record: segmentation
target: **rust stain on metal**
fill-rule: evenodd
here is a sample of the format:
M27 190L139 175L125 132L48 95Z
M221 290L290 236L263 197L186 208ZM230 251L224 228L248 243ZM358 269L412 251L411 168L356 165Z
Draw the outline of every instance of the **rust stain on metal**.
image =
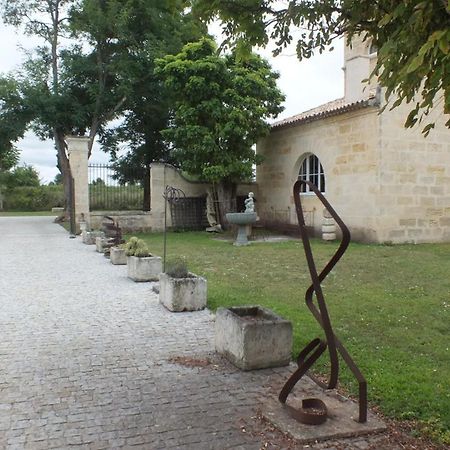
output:
M325 339L315 338L301 350L297 359L298 368L287 381L279 395L280 402L285 403L289 394L300 379L307 373L314 382L324 389L334 389L337 385L339 374L339 353L357 380L359 387L359 414L358 421L362 423L367 422L367 382L359 369L343 345L334 333L322 289L321 284L346 251L350 241L350 232L342 220L323 195L312 182L299 179L295 184L293 190L297 216L303 245L312 283L305 293L305 300L307 306L325 333ZM314 259L305 223L300 194L302 185L308 186L310 191L314 192L333 218L341 230L342 234L342 240L338 249L320 273L318 273ZM300 410L287 406L292 416L303 423L312 424L323 423L326 419L326 409L313 407L313 414L308 406L304 404ZM308 372L321 355L328 350L330 362L330 373L326 384ZM317 307L314 302L314 294L317 301ZM312 400L322 402L318 399L307 399ZM321 410L321 414L317 414L317 410Z

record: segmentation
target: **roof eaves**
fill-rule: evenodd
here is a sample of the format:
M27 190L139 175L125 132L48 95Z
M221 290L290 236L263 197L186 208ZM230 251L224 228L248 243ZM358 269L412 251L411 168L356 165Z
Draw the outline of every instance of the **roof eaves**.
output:
M308 115L308 111L302 114L288 118L272 124L271 127L272 130L278 130L284 128L295 126L301 124L313 122L321 119L338 115L348 112L354 111L368 107L374 106L377 107L379 105L375 97L362 100L350 103L342 104L338 106L332 106L332 104L336 105L336 102L330 102L330 107L327 109L316 111L313 109ZM323 108L324 107L320 107L316 109Z

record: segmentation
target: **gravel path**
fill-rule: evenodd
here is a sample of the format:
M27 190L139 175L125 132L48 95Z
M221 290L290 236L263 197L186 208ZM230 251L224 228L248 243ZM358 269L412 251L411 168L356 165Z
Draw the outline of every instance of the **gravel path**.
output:
M126 278L126 266L113 266L91 246L83 245L80 239L69 239L68 234L49 217L7 217L0 221L0 449L41 449L62 448L104 449L123 448L164 449L171 448L189 449L263 448L302 448L259 420L256 412L263 398L286 379L288 368L242 373L213 354L213 321L209 311L173 314L159 305L150 283L135 283ZM309 445L309 448L368 448L378 440L357 439Z

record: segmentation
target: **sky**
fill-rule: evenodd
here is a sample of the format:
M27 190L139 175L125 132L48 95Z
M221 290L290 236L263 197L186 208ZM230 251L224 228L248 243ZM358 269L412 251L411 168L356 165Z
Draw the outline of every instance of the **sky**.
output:
M318 54L307 60L300 62L296 57L294 47L285 49L278 57L272 57L270 46L266 49L258 49L258 53L268 59L274 70L281 74L277 84L286 97L284 104L285 110L278 116L277 120L294 115L327 102L343 96L344 87L343 62L343 42L336 42L335 50L320 55ZM21 152L20 164L32 165L39 173L42 182L47 183L53 180L58 171L56 167L56 153L52 141L41 141L31 132L27 132L24 138L18 142L17 146ZM40 42L36 39L17 34L14 28L6 26L0 22L0 74L12 71L20 65L23 60L23 49L32 48ZM103 163L108 162L108 155L95 146L90 161L96 163ZM211 30L220 41L219 27L216 25Z

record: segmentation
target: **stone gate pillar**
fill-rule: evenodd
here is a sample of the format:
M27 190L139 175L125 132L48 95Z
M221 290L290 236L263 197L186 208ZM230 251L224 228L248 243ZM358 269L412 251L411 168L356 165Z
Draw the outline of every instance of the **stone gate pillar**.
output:
M67 143L69 160L72 176L74 181L75 199L75 215L77 229L79 232L79 228L80 221L85 221L89 230L90 228L89 199L88 164L89 137L70 136L66 136L65 139Z
M164 163L152 163L150 167L150 181L151 203L151 209L153 220L153 230L163 230L164 226L164 211L165 201L163 196L167 180L166 179L166 167ZM171 226L170 211L168 209L167 217L168 219L167 226Z

